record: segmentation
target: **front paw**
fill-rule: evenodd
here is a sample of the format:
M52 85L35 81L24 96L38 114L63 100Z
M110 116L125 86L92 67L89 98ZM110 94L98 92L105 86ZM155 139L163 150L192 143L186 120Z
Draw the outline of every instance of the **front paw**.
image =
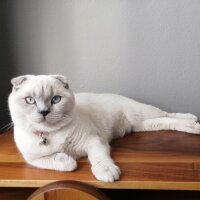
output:
M64 153L57 153L55 156L55 164L54 162L55 166L55 169L61 171L72 171L76 169L77 167L77 162L70 156Z
M92 171L96 178L101 181L108 182L114 182L114 181L119 179L121 172L118 166L117 166L111 161L102 161L97 164L93 166L92 167Z

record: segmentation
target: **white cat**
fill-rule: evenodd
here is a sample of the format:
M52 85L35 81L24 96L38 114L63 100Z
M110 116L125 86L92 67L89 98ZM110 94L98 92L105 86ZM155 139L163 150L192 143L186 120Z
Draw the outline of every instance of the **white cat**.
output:
M112 182L120 178L120 170L115 164L110 156L110 149L109 142L114 138L122 137L127 133L134 131L174 130L197 134L200 134L200 125L197 121L197 117L191 114L172 113L168 113L152 106L140 103L128 98L112 94L97 94L83 93L75 94L69 89L66 77L58 75L40 75L36 76L30 75L16 77L12 79L13 89L9 97L9 106L12 119L14 123L14 136L17 146L28 163L34 166L41 168L64 171L71 171L77 168L77 164L76 159L83 156L88 156L93 174L99 180L107 182Z

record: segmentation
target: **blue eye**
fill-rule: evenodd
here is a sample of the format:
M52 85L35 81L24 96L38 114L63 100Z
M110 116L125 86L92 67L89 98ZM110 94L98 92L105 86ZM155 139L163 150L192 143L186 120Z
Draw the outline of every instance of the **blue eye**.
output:
M26 103L29 104L35 104L35 99L33 97L29 96L25 98Z
M61 96L57 96L59 95L55 96L54 96L51 101L52 104L56 104L60 102L61 100Z

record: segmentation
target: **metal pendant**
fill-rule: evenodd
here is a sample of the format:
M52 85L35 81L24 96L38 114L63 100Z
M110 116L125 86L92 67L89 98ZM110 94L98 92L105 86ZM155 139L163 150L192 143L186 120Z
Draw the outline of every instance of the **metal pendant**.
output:
M43 131L42 133L41 131L40 136L42 140L40 143L40 145L48 145L48 142L47 137L46 139L43 135Z

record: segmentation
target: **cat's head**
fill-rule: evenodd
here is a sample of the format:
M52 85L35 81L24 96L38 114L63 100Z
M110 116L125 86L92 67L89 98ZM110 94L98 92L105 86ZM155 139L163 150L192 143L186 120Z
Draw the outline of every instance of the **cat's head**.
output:
M12 79L11 82L13 86L12 92L9 96L9 107L11 116L15 127L22 128L29 128L33 130L46 131L53 131L58 129L68 124L72 121L73 116L72 115L75 101L74 96L72 92L69 88L67 78L63 76L59 75L40 75L36 76L32 75L27 75L23 76L20 76Z

